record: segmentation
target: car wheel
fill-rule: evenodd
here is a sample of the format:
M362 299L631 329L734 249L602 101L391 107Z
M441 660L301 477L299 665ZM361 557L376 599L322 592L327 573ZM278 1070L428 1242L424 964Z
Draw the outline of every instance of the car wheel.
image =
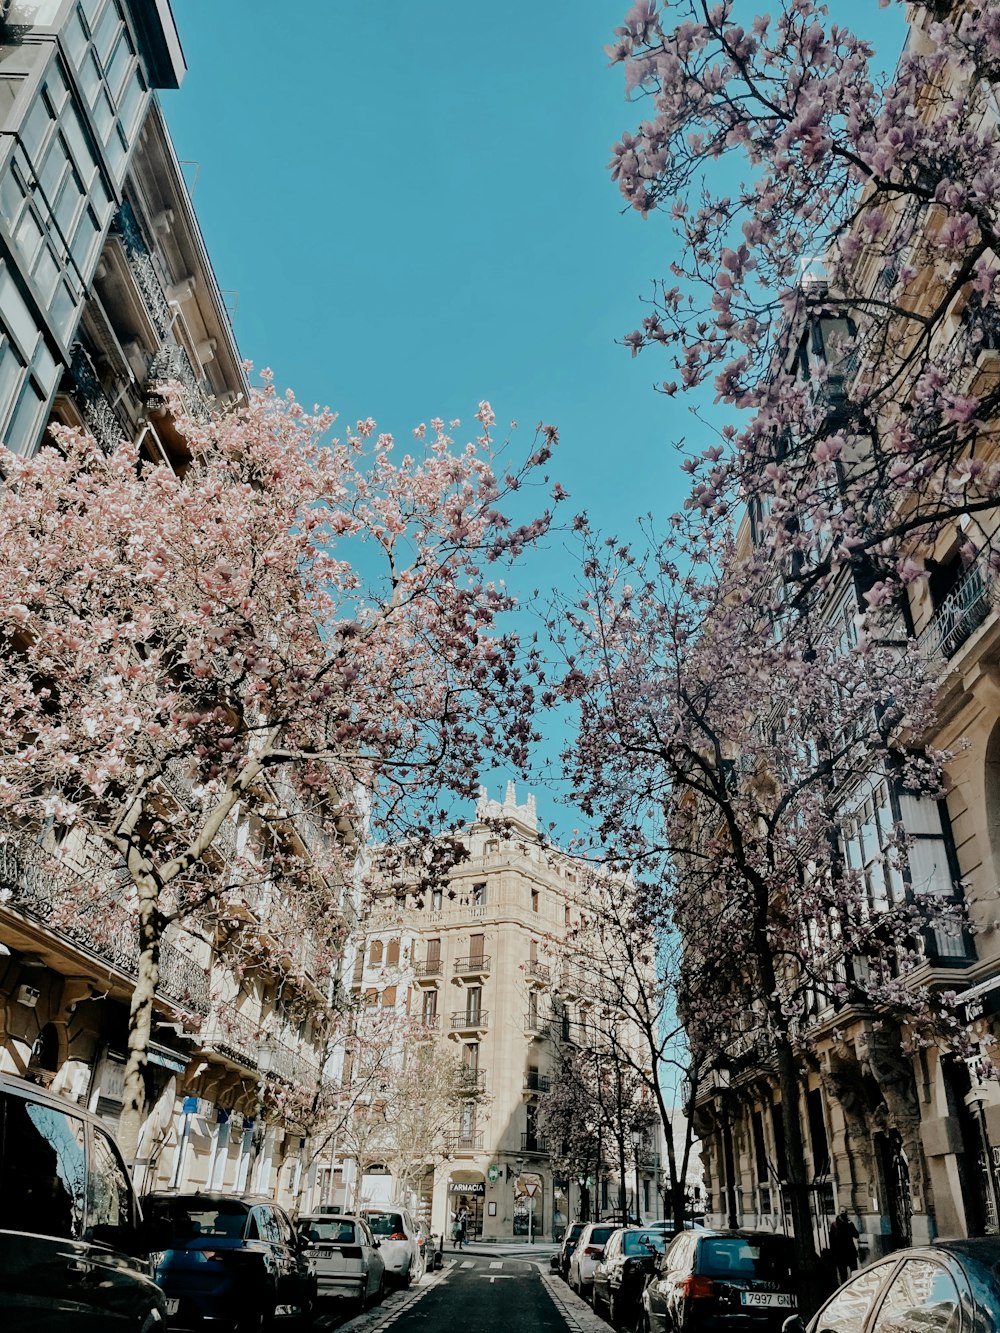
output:
M381 1304L385 1296L385 1279L384 1274L381 1277L376 1291L375 1300L375 1304Z
M609 1292L608 1305L608 1319L610 1324L616 1329L620 1327L621 1323L619 1307L613 1292Z
M410 1287L412 1279L412 1274L411 1267L408 1266L404 1274L401 1275L401 1285L404 1290Z

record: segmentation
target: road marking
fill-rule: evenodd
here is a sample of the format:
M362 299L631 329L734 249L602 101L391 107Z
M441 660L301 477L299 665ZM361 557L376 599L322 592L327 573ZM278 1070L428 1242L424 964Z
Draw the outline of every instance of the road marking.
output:
M491 1261L489 1265L490 1269L499 1269L503 1267L503 1261Z
M500 1274L496 1273L492 1274L483 1273L481 1276L488 1279L491 1284L495 1283L496 1280L516 1280L515 1275L509 1274Z
M474 1261L470 1260L463 1260L460 1265L462 1269L474 1268L476 1265Z

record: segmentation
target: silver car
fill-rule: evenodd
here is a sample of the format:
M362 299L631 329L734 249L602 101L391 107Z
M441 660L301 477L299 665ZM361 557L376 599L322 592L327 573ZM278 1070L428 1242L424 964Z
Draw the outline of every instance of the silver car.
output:
M418 1280L422 1273L422 1262L417 1225L407 1208L394 1204L364 1206L360 1211L360 1215L367 1223L380 1244L380 1252L385 1265L386 1277L407 1288L413 1280Z
M300 1216L297 1223L298 1234L305 1246L305 1255L316 1277L318 1297L346 1297L359 1301L363 1309L371 1300L380 1301L385 1290L385 1265L380 1252L380 1244L363 1218L343 1215L320 1214Z

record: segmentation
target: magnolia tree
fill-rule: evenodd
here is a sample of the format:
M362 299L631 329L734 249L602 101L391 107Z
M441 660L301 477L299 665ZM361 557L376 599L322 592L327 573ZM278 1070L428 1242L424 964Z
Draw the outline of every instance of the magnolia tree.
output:
M435 830L451 795L471 800L486 749L518 764L531 737L532 689L517 671L517 642L500 624L513 601L494 573L546 530L548 515L517 525L502 510L508 494L541 473L555 436L546 430L526 463L497 471L490 406L480 405L478 438L457 449L442 421L420 428L406 450L365 420L334 439L329 415L310 415L267 385L244 405L207 421L186 416L180 399L172 404L191 457L182 474L144 459L126 442L107 457L83 434L60 430L57 447L7 461L0 499L0 620L7 645L0 668L0 804L10 824L46 833L54 857L81 840L106 852L78 876L78 902L110 899L138 933L138 979L131 1004L122 1124L123 1148L134 1152L143 1103L143 1078L163 931L172 920L245 899L249 879L292 909L284 933L294 944L305 924L330 922L351 872L351 830L369 819L386 842ZM269 834L269 821L288 821L291 807L318 832L305 851ZM238 814L255 835L223 838Z
M781 0L771 15L755 18L734 2L637 0L609 49L644 120L615 146L611 170L627 203L643 215L666 214L679 241L669 277L656 282L648 316L626 340L634 352L656 345L672 366L665 393L709 384L737 421L686 462L695 477L690 509L719 518L748 501L773 512L759 546L765 558L786 557L786 577L812 584L838 563L874 564L869 595L878 598L924 572L912 549L961 515L993 510L1000 492L1000 464L982 442L998 415L1000 380L982 367L998 344L1000 313L997 308L1000 151L992 86L1000 69L1000 16L994 7L920 0L908 7L913 29L893 77L880 79L871 46L810 0ZM973 523L962 545L967 559L991 542Z

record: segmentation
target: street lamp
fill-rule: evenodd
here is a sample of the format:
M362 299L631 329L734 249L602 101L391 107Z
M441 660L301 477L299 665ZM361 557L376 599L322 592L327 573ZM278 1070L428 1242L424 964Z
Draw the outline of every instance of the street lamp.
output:
M640 1205L639 1201L640 1193L640 1170L639 1153L643 1135L640 1126L634 1126L631 1135L633 1147L635 1171L635 1211L636 1221L641 1224Z

